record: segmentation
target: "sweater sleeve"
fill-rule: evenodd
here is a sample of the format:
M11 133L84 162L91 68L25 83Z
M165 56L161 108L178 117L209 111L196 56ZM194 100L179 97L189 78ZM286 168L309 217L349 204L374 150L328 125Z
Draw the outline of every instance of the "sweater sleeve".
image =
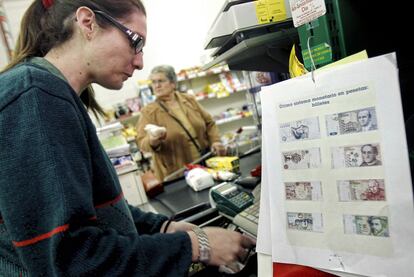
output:
M91 169L91 157L84 126L79 114L79 108L69 101L36 88L31 88L0 111L0 210L2 219L0 224L4 224L7 234L2 231L0 243L3 252L8 250L11 257L17 252L18 261L31 276L185 276L191 261L191 242L187 233L140 235L136 233L122 234L111 228L101 229L92 220L96 214L92 194L93 173ZM148 233L154 233L164 218L134 211L136 222ZM14 247L3 244L8 240ZM154 227L148 227L152 222Z
M149 212L143 212L139 209L133 206L129 205L130 210L134 220L135 225L137 229L140 234L151 234L158 233L163 223L168 220L168 217L164 216L165 215L160 215Z

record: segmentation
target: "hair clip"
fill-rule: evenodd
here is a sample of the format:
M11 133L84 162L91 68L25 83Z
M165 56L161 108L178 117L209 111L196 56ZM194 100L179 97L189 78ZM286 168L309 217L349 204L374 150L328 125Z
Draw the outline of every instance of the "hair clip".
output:
M42 3L45 9L49 9L53 4L54 1L52 0L42 0Z

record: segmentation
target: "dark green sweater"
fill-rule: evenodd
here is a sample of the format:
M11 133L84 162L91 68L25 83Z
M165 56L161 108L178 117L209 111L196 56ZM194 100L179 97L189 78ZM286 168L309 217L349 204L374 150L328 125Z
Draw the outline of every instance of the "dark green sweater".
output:
M98 140L95 128L78 96L66 82L52 70L29 62L20 65L0 75L0 276L186 276L191 262L191 243L188 233L156 234L167 217L141 211L128 205L124 199L116 173Z

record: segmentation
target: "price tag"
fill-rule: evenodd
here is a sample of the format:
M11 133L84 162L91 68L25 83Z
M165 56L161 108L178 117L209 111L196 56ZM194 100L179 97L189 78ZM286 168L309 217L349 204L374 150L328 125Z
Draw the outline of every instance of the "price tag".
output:
M290 5L294 26L297 27L314 20L326 13L326 8L324 0L290 0Z

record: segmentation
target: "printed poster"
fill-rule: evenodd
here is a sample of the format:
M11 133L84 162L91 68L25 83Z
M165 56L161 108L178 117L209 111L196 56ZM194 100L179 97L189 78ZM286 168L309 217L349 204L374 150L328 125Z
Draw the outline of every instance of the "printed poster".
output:
M265 244L262 239L270 236L272 250L264 249L263 253L271 253L273 262L300 264L331 271L368 276L411 276L414 271L414 251L414 215L412 189L395 53L355 62L315 73L315 83L309 74L263 88L261 92L263 119L263 148L264 184L269 197L265 204L270 207L269 223L259 227L258 253Z

